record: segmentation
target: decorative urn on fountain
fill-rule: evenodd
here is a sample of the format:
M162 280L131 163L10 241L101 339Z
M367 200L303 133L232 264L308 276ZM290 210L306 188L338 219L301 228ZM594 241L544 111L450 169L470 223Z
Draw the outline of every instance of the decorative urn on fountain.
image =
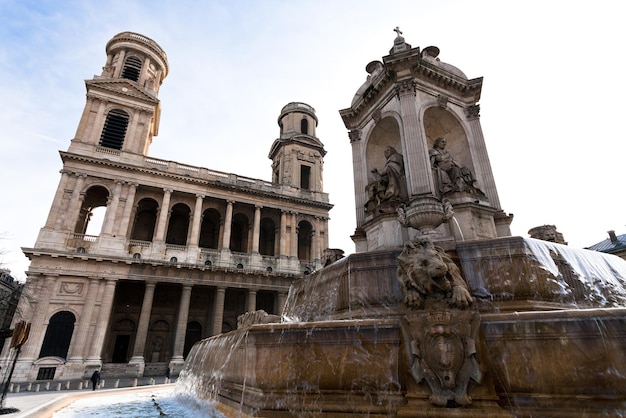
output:
M397 211L399 223L406 228L410 227L418 230L424 235L435 233L435 229L440 225L449 221L454 214L451 202L447 199L440 200L433 196L423 196L411 200L408 204L398 206Z

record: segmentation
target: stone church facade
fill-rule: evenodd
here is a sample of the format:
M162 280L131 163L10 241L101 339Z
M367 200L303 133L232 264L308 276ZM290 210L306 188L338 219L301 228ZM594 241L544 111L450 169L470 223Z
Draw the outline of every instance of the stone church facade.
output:
M47 219L33 248L23 249L31 261L20 309L21 318L32 323L30 338L23 348L13 377L14 381L82 378L101 366L105 374L133 376L163 374L168 367L177 373L194 341L236 328L237 317L245 312L262 309L271 314L280 314L292 280L322 267L328 243L328 214L332 206L322 188L324 147L314 133L318 122L314 108L304 103L289 103L279 112L280 137L270 146L272 181L259 180L150 157L148 153L152 138L158 134L160 115L159 89L169 70L166 54L156 42L139 34L127 32L115 36L106 45L107 59L101 75L86 81L87 100L77 131L67 151L60 152L63 163L60 181ZM91 215L96 208L107 208L99 235L86 234Z

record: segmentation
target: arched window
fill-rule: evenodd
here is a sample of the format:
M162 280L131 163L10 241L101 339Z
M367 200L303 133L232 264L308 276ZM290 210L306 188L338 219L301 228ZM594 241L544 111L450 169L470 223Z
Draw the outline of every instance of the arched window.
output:
M273 220L269 218L262 218L260 222L259 249L260 254L269 256L273 256L275 253L275 242L276 228L275 224Z
M187 205L180 203L173 205L169 221L166 239L166 243L177 245L186 245L191 210Z
M311 260L312 239L313 231L312 225L306 221L301 221L298 225L298 260Z
M202 248L207 248L218 249L219 232L221 219L219 212L215 209L211 208L206 210L203 215L200 232L200 236L198 245Z
M150 198L145 198L138 203L134 226L131 236L131 239L146 241L152 241L157 218L157 211L158 205L156 201Z
M120 150L122 147L124 141L129 120L129 116L125 111L118 109L113 109L108 113L100 139L100 146Z
M89 188L85 194L74 232L81 234L86 234L88 229L92 235L99 235L103 223L107 202L109 195L108 190L101 186L94 186ZM100 216L94 217L94 213L98 211L100 208Z
M67 356L76 320L74 315L70 312L66 311L61 311L51 317L45 334L39 357L54 356L60 357L65 359Z
M302 118L301 123L301 133L307 135L308 135L308 121L306 118Z
M245 253L248 249L248 233L249 225L248 218L243 214L239 213L235 215L234 214L231 226L230 249L232 251Z
M135 56L131 56L126 59L122 72L121 77L127 79L134 81L138 81L142 65L141 59Z

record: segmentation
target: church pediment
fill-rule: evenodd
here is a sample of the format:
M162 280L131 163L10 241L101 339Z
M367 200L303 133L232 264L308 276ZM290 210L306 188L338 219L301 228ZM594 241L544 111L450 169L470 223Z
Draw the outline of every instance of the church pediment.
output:
M141 100L153 104L158 104L159 100L154 96L147 93L128 80L123 79L107 80L101 80L96 79L92 80L87 80L86 85L88 90L98 90L116 94L117 95L129 97Z

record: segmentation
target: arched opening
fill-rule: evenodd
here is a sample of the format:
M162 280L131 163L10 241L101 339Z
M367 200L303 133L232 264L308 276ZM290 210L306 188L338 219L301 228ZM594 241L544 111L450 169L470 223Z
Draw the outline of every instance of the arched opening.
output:
M308 190L310 189L310 185L311 167L304 164L300 166L300 187L303 189Z
M166 243L177 245L186 245L191 211L187 205L180 203L173 205L171 212L166 238Z
M233 217L231 228L230 250L243 253L248 251L248 238L249 222L247 216L241 213L236 213Z
M134 81L138 81L142 66L142 61L139 57L135 56L129 56L125 61L121 76L123 78L128 79Z
M387 160L385 156L385 148L389 146L393 147L398 153L402 154L403 152L400 140L400 130L398 124L394 118L390 117L385 117L378 122L369 137L367 142L366 155L365 161L367 162L366 173L370 173L375 168L380 171L384 168ZM371 173L368 180L368 184L376 179Z
M84 196L78 220L74 232L81 234L85 234L93 218L94 212L97 208L102 208L105 212L109 194L107 189L101 186L93 186L88 189ZM93 219L94 225L88 229L93 232L94 235L99 235L102 226L103 216L99 218Z
M154 199L148 198L144 198L138 203L131 239L146 241L152 241L157 220L158 204Z
M270 256L274 256L275 252L275 242L276 228L275 224L273 220L269 218L262 218L260 222L259 249L260 254Z
M120 150L123 145L129 120L129 115L124 111L120 109L113 109L107 115L100 139L100 146L113 149Z
M306 118L302 118L301 121L301 133L307 135L308 135L308 121Z
M311 260L312 241L313 229L311 224L307 221L301 221L298 225L298 260Z
M202 326L198 321L192 321L187 324L183 354L183 357L186 358L194 344L202 338Z
M53 315L50 319L44 338L39 357L54 356L60 357L65 359L67 356L73 332L76 319L73 313L66 311L62 311Z
M88 235L99 235L103 225L106 212L107 208L105 206L101 206L93 209L90 216L87 226L85 234Z
M215 209L211 208L204 211L201 225L199 243L199 247L217 249L219 242L219 232L221 220L221 214Z

